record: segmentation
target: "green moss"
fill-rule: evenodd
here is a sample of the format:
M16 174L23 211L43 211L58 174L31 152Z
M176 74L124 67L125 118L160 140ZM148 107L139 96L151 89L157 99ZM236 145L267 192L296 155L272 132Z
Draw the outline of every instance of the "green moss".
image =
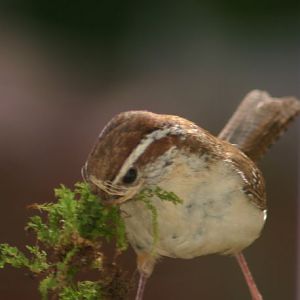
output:
M43 216L37 215L30 218L25 229L32 232L36 235L36 246L26 246L27 254L14 247L4 244L0 244L0 269L7 264L17 268L25 268L32 272L40 277L39 290L43 299L48 299L50 294L63 300L76 299L100 299L100 292L110 288L108 285L111 269L105 264L102 246L103 241L114 241L117 253L127 249L127 243L124 223L120 215L118 206L104 206L98 197L91 192L88 183L76 183L74 190L62 186L54 191L57 202L31 205L31 208L38 209ZM99 280L95 282L77 280L77 275L95 269L99 271ZM122 282L122 288L124 291L124 283Z
M116 251L115 256L128 248L124 221L121 217L119 206L104 206L98 197L92 193L88 184L78 182L73 190L63 186L55 190L56 202L31 205L31 208L37 209L41 215L32 216L26 226L26 230L34 233L36 237L35 246L27 245L25 253L7 244L0 244L0 268L9 265L18 268L24 268L30 271L40 278L39 290L43 300L51 298L65 300L81 299L85 300L108 299L126 299L131 285L128 274L123 272L115 262L108 263L102 247L103 243L108 241L114 243ZM182 202L174 193L164 191L158 187L145 189L136 196L136 201L142 201L151 212L153 228L153 247L157 242L159 235L157 218L158 212L151 200L154 195L163 201L169 201L175 204ZM89 270L97 270L99 275L97 281L78 281L78 274L82 278Z
M61 299L68 300L101 300L102 298L100 285L96 282L86 281L80 281L82 282L78 282L76 287L72 287L68 286L63 288L59 295Z

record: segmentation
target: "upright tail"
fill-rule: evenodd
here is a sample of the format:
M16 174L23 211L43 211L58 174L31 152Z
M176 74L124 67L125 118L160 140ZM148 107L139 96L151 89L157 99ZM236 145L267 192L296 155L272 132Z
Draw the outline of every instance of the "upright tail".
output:
M287 128L289 124L300 112L300 101L293 97L275 98L271 97L267 92L256 90L249 92L219 135L220 138L234 144L240 149L249 157L255 161L259 160L265 153L268 149L281 135Z

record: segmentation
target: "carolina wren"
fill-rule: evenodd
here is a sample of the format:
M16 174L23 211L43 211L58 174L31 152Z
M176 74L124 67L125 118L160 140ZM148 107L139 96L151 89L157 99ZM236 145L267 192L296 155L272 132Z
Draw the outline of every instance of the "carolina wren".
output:
M84 177L91 185L94 191L107 203L120 205L126 216L124 219L129 240L137 255L138 269L144 279L151 275L156 260L161 256L187 259L212 253L237 254L259 237L266 218L266 201L264 180L260 171L251 159L233 145L212 135L192 122L177 116L155 114L147 111L128 111L115 116L102 131L84 167ZM152 201L158 212L158 220L159 238L153 250L153 244L151 212L145 208L144 204L134 200L134 196L145 188L158 186L165 190L174 192L184 203L176 205L153 197Z

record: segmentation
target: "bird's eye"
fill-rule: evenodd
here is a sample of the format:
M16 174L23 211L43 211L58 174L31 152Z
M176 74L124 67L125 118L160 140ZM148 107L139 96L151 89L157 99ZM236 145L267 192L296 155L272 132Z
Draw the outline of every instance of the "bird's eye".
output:
M132 167L133 168L128 169L127 173L124 175L123 180L122 178L123 183L127 184L131 184L132 183L136 180L137 176L137 171L136 169Z

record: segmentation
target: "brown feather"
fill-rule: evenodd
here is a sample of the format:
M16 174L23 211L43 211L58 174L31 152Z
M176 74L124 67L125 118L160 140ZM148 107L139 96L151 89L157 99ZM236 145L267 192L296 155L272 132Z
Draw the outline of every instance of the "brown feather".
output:
M235 145L245 153L249 157L256 162L258 160L264 155L268 149L281 135L287 128L289 124L300 112L300 101L292 97L277 98L273 98L267 93L263 91L255 90L248 94L237 109L232 117L219 135L219 138L226 140Z
M145 136L157 129L174 128L179 129L178 134L170 134L161 139L153 141L135 163L140 168L150 163L169 149L174 146L178 149L184 149L189 153L206 157L207 168L216 161L221 160L226 161L230 161L229 165L245 179L243 189L253 203L261 209L265 209L266 205L264 180L260 172L252 161L233 145L212 135L192 122L176 116L166 115L160 115L143 111L130 111L118 115L113 118L104 129L100 135L98 140L88 159L88 163L85 171L89 174L99 179L113 181L126 159L138 145Z

